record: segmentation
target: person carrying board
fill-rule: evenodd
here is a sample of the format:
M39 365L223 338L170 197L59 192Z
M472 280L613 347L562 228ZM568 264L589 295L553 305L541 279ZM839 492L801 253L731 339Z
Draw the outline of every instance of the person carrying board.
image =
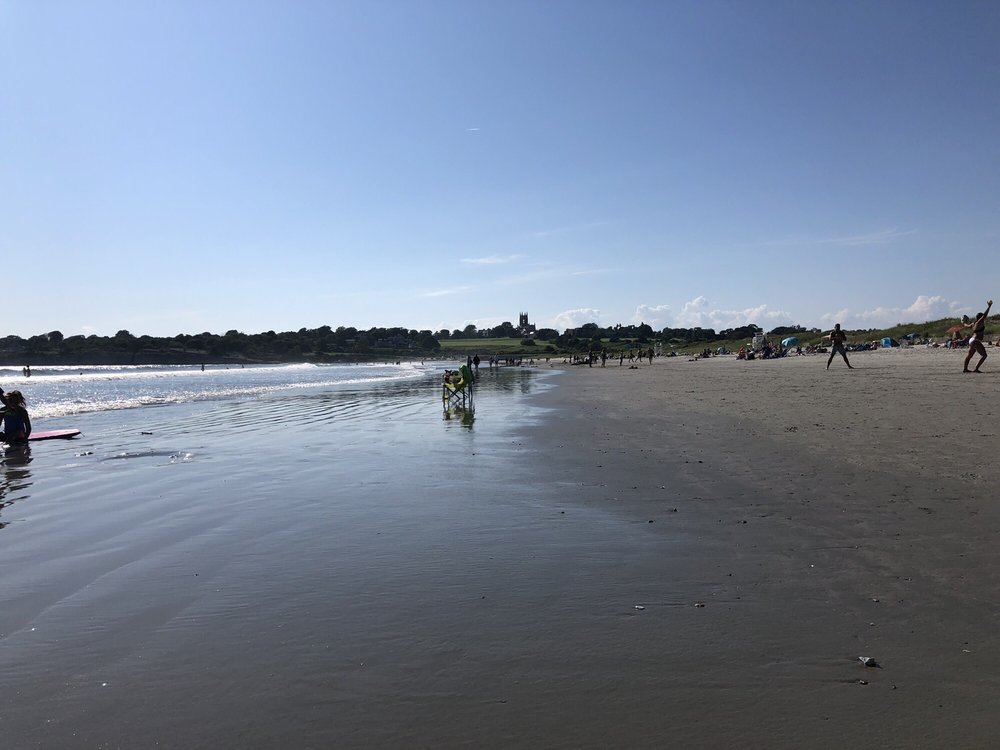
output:
M9 444L22 444L27 442L31 432L31 424L29 415L26 408L24 398L20 391L13 391L6 393L0 387L0 401L4 407L2 412L3 430L0 434L0 440Z

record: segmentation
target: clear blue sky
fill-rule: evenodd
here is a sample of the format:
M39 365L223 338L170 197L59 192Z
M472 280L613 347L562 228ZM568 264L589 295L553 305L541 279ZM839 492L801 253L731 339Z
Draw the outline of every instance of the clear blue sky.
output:
M991 1L739 2L664 0L658 2L365 0L338 2L0 0L0 252L7 274L0 334L145 334L285 330L321 326L489 327L528 311L533 323L561 329L586 322L725 327L744 324L867 327L976 311L1000 289L1000 3Z

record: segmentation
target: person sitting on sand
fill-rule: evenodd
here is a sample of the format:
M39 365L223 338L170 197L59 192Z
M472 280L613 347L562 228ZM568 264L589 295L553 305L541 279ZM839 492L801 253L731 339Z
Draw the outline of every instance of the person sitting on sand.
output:
M981 372L980 367L988 356L984 345L986 320L987 320L992 304L993 300L988 300L987 307L984 312L978 313L974 321L964 323L964 328L973 328L973 334L969 341L969 350L964 362L963 372L967 373L970 372L968 366L974 353L980 353L980 359L973 371L977 373Z
M849 362L846 352L845 344L846 342L846 334L841 329L840 323L836 323L834 329L826 336L831 340L832 346L832 350L828 359L826 369L828 370L833 359L836 354L840 353L849 369L853 369Z
M26 409L24 398L20 391L12 391L6 394L0 387L0 400L3 404L2 420L4 429L0 434L0 440L9 444L22 444L27 442L31 432L31 425L30 418Z

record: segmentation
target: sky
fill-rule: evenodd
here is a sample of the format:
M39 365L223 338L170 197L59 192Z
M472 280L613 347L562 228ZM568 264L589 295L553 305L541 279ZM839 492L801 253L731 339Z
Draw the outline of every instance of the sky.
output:
M727 328L741 325L870 328L975 313L1000 289L1000 3L974 0L769 1L409 0L315 1L0 0L0 253L8 278L0 334L165 335L331 327L488 328L527 312L532 323L561 330L584 323Z

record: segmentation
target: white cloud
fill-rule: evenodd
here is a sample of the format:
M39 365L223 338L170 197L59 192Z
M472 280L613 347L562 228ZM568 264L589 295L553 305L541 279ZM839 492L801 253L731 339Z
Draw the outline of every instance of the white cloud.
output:
M576 268L548 263L527 264L527 269L522 272L496 279L494 283L508 286L534 284L540 282L545 282L553 279L562 280L568 277L579 277L590 276L609 272L605 269L593 268Z
M469 286L462 286L449 289L437 290L425 292L419 295L422 297L439 297L465 293L472 291L473 287Z
M902 237L909 236L917 233L917 229L901 230L894 228L875 231L860 235L845 236L819 240L820 244L831 244L853 246L883 244L893 241Z
M477 329L482 330L490 329L495 327L506 321L511 322L509 317L506 319L494 316L493 317L475 318L477 319L466 320L462 327L471 323L477 327Z
M548 237L603 227L612 223L609 221L596 221L577 225L555 227L546 229L536 230L529 233L530 237L539 239Z
M920 295L907 307L880 307L855 313L846 308L839 311L821 316L821 322L832 323L840 322L844 328L878 328L889 327L902 323L912 323L916 324L948 317L959 317L970 309L957 302L947 300L942 296L932 296Z
M556 314L553 319L553 328L562 331L572 328L576 328L587 323L599 323L600 315L600 311L592 308L581 308L579 309L569 310Z
M494 255L478 258L464 258L459 261L463 263L477 265L494 265L510 263L525 256L514 254L503 256Z
M820 237L812 236L787 237L777 239L746 243L741 246L750 247L785 247L827 245L832 245L849 247L854 246L867 246L888 244L919 233L918 228L904 229L894 228L875 230L861 234Z
M739 310L713 308L703 295L685 303L682 309L674 318L673 327L691 328L697 327L714 329L718 331L750 324L756 324L767 330L780 325L790 325L794 322L789 312L771 309L765 304Z
M653 306L641 304L637 307L631 322L637 325L643 323L650 325L655 330L659 330L666 326L671 307L668 305L657 305Z

